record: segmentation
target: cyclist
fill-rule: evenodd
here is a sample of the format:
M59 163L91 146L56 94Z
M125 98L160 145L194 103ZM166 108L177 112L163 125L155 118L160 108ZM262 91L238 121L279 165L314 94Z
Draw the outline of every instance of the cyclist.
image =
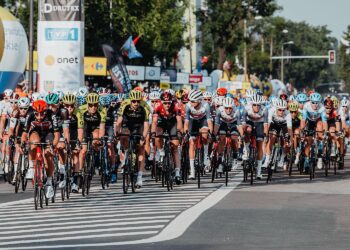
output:
M69 127L69 131L67 143L69 143L69 147L68 148L70 151L72 159L73 175L72 192L77 194L78 190L78 178L80 170L79 167L79 160L80 142L83 140L82 135L80 139L79 137L78 139L78 119L76 115L75 114L76 108L75 110L76 99L77 99L75 95L68 93L63 96L62 101L65 108L68 112Z
M38 100L32 103L32 107L34 112L29 115L26 120L24 125L23 132L21 140L22 146L28 141L31 143L52 143L53 148L56 147L59 141L60 135L58 124L57 120L52 111L48 109L47 103L43 100ZM54 190L52 184L52 178L54 173L53 156L52 147L46 146L43 155L45 163L47 179L45 189L45 194L48 199L52 198L54 195ZM28 172L32 175L32 179L34 173L33 168L36 163L36 150L39 145L31 144L29 151L29 168ZM24 152L19 147L20 153Z
M28 115L31 111L29 111L30 103L30 99L27 97L23 97L18 99L18 111L14 112L11 118L10 119L10 125L8 135L9 133L9 137L20 138L22 138L21 137L23 133L23 129L26 119ZM14 172L15 174L12 183L14 183L16 178L18 163L19 152L20 144L20 140L16 140L16 153L14 161Z
M232 98L226 97L223 101L223 106L219 107L217 110L215 119L214 134L219 136L218 152L219 156L219 160L220 164L219 164L217 172L222 174L223 170L223 165L221 164L224 160L222 155L223 155L225 145L226 135L228 132L231 136L231 141L232 145L231 146L234 152L233 159L232 167L235 168L237 167L237 154L239 149L238 144L238 136L243 137L243 130L241 125L241 121L240 112L236 107Z
M307 95L304 93L299 93L296 98L297 101L299 105L299 109L300 113L302 111L305 104L306 102L307 104L308 99Z
M175 181L178 186L181 182L180 174L181 166L178 148L179 144L179 135L177 135L183 131L182 124L181 114L174 100L172 95L168 92L164 92L161 96L161 104L156 107L153 112L152 121L151 132L152 136L155 140L155 145L159 150L160 162L165 155L163 145L163 141L160 137L163 135L164 131L167 131L170 137L171 141L170 140L173 158L175 162Z
M275 106L269 110L268 122L269 124L269 138L266 149L266 156L264 164L264 168L268 166L270 162L270 157L273 145L275 144L278 136L282 134L283 141L282 145L280 145L284 147L281 157L279 160L279 167L283 166L284 170L286 170L286 165L284 161L285 156L289 149L289 138L293 138L291 114L287 110L287 104L286 100L278 99ZM274 167L272 165L272 170Z
M89 93L86 97L87 104L80 106L77 111L76 114L78 122L78 138L82 140L81 143L82 147L79 154L79 169L82 170L84 166L85 159L87 152L87 146L88 142L87 138L91 138L93 147L95 152L99 151L100 140L105 134L106 112L106 108L99 108L99 95L95 93Z
M64 107L60 105L60 98L59 94L53 93L49 93L51 94L46 95L45 100L48 106L48 108L52 110L53 114L56 118L60 132L60 138L59 142L57 146L58 160L58 167L60 175L60 181L58 187L60 188L64 188L66 183L65 179L66 157L65 146L65 142L69 143L69 125L68 110Z
M136 185L138 188L142 187L142 177L145 165L145 139L148 133L149 127L149 108L146 103L142 101L142 91L132 90L129 94L129 99L123 101L118 111L118 115L115 132L118 133L121 131L122 136L120 138L120 142L124 149L124 155L127 155L129 142L129 136L134 134L141 135L140 144L138 148L138 161L140 163ZM125 156L121 165L124 166L125 162Z
M341 104L339 110L339 115L341 123L341 127L345 135L345 141L346 141L345 145L340 144L340 154L344 155L345 146L348 145L349 141L350 133L350 113L349 111L350 101L346 99L341 100Z
M258 165L257 168L257 180L262 178L261 170L262 166L263 154L263 145L264 137L266 137L268 130L268 110L261 105L263 98L262 96L255 94L250 98L248 105L247 104L245 114L243 117L243 126L245 126L244 135L245 135L243 155L242 158L244 160L248 160L250 141L251 136L254 130L257 142L257 151L258 149L257 160Z
M295 101L289 104L289 109L288 109L291 115L292 122L293 138L293 144L296 151L296 154L294 164L296 165L299 163L300 159L300 154L301 154L299 145L300 139L300 126L302 115L300 111L299 113L299 103Z
M185 115L184 131L188 131L191 136L193 132L194 133L200 133L204 144L204 165L209 167L208 148L208 133L213 130L213 121L211 116L209 104L203 101L203 95L201 91L197 90L191 90L189 94L189 99L190 103L186 104ZM191 138L189 145L190 172L189 178L194 180L195 176L194 160L195 158L195 138Z
M331 155L333 158L336 154L336 149L338 141L337 140L336 135L339 135L340 131L340 120L336 109L334 109L333 102L331 99L327 99L324 101L324 105L326 113L328 127L331 139L333 143L332 144L331 151Z
M309 167L310 147L313 142L313 137L315 133L317 133L317 137L319 148L317 166L320 170L322 167L322 161L321 154L323 146L321 142L323 139L324 132L328 130L327 118L325 110L321 103L322 97L319 93L312 93L310 96L310 102L306 103L302 112L302 116L300 128L302 132L301 134L306 136L305 154L304 171L308 173Z

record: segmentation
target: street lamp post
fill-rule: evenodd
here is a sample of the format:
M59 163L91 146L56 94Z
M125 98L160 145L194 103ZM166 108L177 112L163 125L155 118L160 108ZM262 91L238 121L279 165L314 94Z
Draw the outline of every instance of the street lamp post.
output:
M33 23L34 5L33 0L30 0L30 8L29 27L29 76L28 80L29 89L33 91L34 91L33 76L33 59L34 41L34 30Z
M281 81L284 82L284 45L290 44L294 44L294 41L287 41L289 42L282 43L282 52L281 67Z

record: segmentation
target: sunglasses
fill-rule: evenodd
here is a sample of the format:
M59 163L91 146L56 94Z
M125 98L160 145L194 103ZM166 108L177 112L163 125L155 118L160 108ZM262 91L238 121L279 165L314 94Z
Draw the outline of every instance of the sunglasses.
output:
M313 105L318 105L320 103L316 102L312 102Z
M151 103L157 103L159 101L151 101Z
M284 112L286 110L284 109L278 109L279 112Z
M28 108L19 108L19 110L28 110Z
M329 109L328 110L332 109L332 107L325 107L325 109Z
M189 101L192 103L200 103L197 101Z
M290 111L291 114L296 113L298 112L296 111Z
M142 101L136 100L132 100L131 102L135 104L136 103L140 103Z
M204 101L211 101L211 99L209 98L204 98Z
M232 110L234 108L230 107L225 107L225 110Z
M253 107L260 107L262 105L258 104L253 104Z
M113 106L117 104L117 102L111 102L111 106L112 104Z
M162 102L164 106L165 105L171 105L171 102Z
M64 106L67 108L74 108L74 104L68 104Z
M10 101L10 102L12 105L17 104L17 101Z
M88 104L89 107L98 107L98 106L97 102L96 104Z
M34 115L37 117L44 117L46 114L46 112L38 113L40 112L34 112Z

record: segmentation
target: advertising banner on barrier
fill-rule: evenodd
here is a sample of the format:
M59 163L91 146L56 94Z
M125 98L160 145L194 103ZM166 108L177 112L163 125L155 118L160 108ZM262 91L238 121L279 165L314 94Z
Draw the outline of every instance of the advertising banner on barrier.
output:
M70 91L76 90L79 86L83 85L84 79L84 55L83 36L84 24L81 22L60 22L52 21L48 22L44 21L38 21L38 63L39 79L38 88L42 91L47 92L55 90Z
M160 67L152 67L146 66L145 73L145 80L152 80L159 81L160 79L160 71L161 73Z
M39 5L39 20L44 21L83 21L83 0L40 0Z
M145 68L144 66L140 66L126 65L126 67L128 71L128 73L130 80L142 81L145 80Z

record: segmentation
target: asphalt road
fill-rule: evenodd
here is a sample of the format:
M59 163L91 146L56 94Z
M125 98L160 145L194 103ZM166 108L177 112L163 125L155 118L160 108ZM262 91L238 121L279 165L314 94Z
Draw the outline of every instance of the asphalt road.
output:
M32 194L13 194L4 192L4 184L0 184L1 201L0 208L0 248L40 249L94 249L98 248L111 249L267 249L350 249L350 182L350 158L346 158L345 170L338 171L337 175L332 174L325 178L323 171L317 172L315 180L310 181L308 176L301 176L295 172L291 178L281 171L275 175L272 183L266 184L264 180L251 185L241 182L242 178L238 170L231 174L231 180L228 187L222 186L223 180L211 184L207 178L199 191L194 182L183 186L178 186L171 192L167 192L157 184L150 180L136 194L122 195L119 183L108 190L101 190L97 183L91 195L87 199L75 194L70 201L58 202L38 211L34 211L32 201L26 199L21 203L4 203L3 199L9 201L25 198Z

